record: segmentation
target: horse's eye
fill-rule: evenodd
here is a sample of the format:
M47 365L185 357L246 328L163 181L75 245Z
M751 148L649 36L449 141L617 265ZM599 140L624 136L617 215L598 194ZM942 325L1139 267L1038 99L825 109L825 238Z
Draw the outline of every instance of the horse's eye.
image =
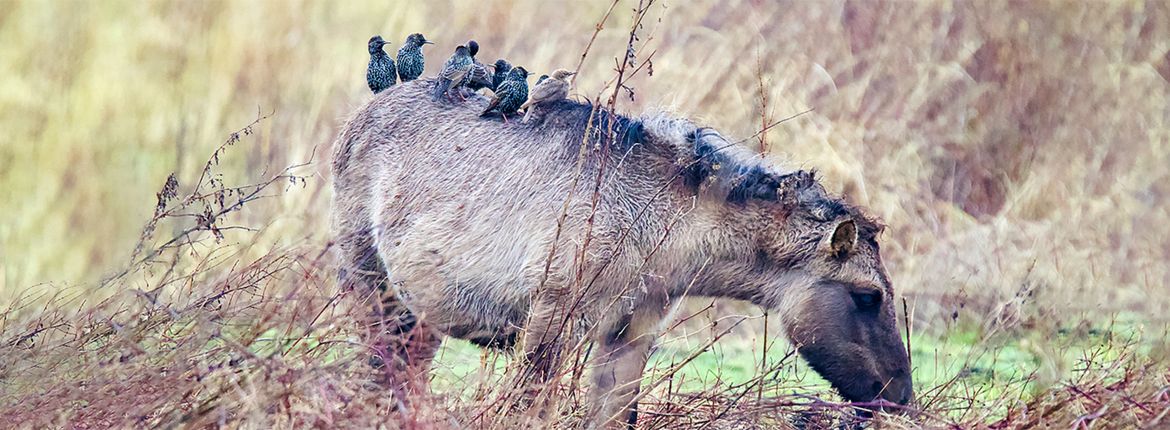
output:
M852 292L851 295L857 307L861 309L871 309L877 307L881 302L882 296L880 291L862 291L858 292Z

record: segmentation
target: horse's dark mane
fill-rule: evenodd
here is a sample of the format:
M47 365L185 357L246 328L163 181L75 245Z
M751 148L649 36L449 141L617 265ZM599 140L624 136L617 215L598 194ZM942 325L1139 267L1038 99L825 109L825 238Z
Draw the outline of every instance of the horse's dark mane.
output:
M869 216L861 209L826 191L818 179L815 170L800 170L784 173L778 172L758 157L746 156L738 151L730 151L725 140L704 138L712 129L696 128L684 138L693 158L681 165L679 175L683 184L696 190L706 182L713 181L716 187L726 190L728 203L742 205L752 200L776 202L785 205L793 212L820 222L828 222L847 217L855 222L860 238L872 241L884 228L881 222ZM586 130L590 132L589 143L624 151L634 144L645 140L642 122L587 102L563 100L540 108L542 118L538 126L569 127L577 132L574 144L582 143Z
M844 218L852 219L857 225L860 238L872 241L885 228L881 222L869 216L859 207L848 203L841 198L828 192L819 181L815 170L799 170L788 172L779 172L759 157L739 151L727 151L729 144L723 139L704 139L712 131L700 128L686 138L693 147L695 161L683 167L682 176L685 184L696 188L709 181L714 181L716 187L725 190L727 202L741 206L751 201L775 202L784 206L790 212L821 222L829 222Z
M583 103L571 100L561 100L538 108L541 116L542 126L546 125L570 128L577 132L578 137L577 142L581 142L587 130L590 134L589 143L606 145L617 144L610 149L623 150L643 140L642 126L640 122L627 116L612 112L608 109L588 102Z

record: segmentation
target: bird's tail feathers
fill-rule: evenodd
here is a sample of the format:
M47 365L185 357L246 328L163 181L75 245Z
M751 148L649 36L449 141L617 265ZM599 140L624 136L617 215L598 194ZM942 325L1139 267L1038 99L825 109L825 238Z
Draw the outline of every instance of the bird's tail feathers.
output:
M500 97L493 97L484 111L479 116L484 117L488 116L489 112L490 112L498 107L501 100Z
M434 99L437 100L441 99L446 93L450 87L452 81L446 78L440 77L436 82L434 86L433 95Z

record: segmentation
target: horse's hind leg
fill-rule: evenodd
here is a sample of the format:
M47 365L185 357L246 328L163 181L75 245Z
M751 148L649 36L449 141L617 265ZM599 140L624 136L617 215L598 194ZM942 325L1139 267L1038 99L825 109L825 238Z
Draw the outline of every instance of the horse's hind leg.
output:
M418 320L399 300L389 282L389 274L378 254L368 231L356 231L338 238L338 244L341 263L339 282L343 290L352 292L364 302L369 310L361 313L358 317L364 329L364 341L372 350L369 362L378 372L377 383L392 390L401 406L405 406L410 393L425 390L426 371L441 340L437 332Z
M378 382L393 389L395 393L403 395L426 392L427 371L441 343L441 334L425 321L417 317L400 302L392 290L379 291L380 296L373 304L371 332L371 346L375 349L370 361L373 366L381 371Z
M395 235L388 230L381 230L375 238L381 261L391 261L389 283L376 304L383 335L379 350L383 351L382 362L388 378L408 391L423 392L426 388L430 363L440 347L443 335L438 329L447 319L438 303L443 303L443 286L445 281L438 271L444 260L437 252L429 250L424 244L414 242L409 235Z

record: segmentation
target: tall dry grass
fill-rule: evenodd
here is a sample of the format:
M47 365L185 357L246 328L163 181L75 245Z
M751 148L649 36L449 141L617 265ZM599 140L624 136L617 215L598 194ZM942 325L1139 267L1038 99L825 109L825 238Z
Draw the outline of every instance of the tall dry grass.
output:
M398 46L403 35L420 30L439 43L428 51L431 75L452 46L474 36L488 58L504 57L537 72L576 65L585 46L593 43L576 83L576 94L592 99L601 91L626 47L633 3L619 3L594 42L589 39L610 3L517 1L377 3L271 2L5 2L0 7L0 228L0 365L0 405L14 423L105 426L229 425L378 425L393 406L360 384L366 375L345 298L333 290L327 247L328 144L344 116L370 98L363 80L366 38L378 32ZM1170 8L1164 2L699 2L661 2L649 12L636 56L649 68L629 81L617 105L628 112L665 108L745 138L773 120L811 108L812 112L768 131L753 142L778 161L822 170L831 188L844 192L890 224L882 244L895 285L909 301L914 331L946 336L957 327L976 327L981 336L1048 337L1060 330L1098 329L1116 319L1145 334L1143 345L1103 342L1103 354L1068 363L1041 341L1030 386L996 387L1017 398L976 404L969 385L942 382L918 389L927 395L917 420L902 424L1025 427L1165 423L1166 391L1164 312L1168 305L1170 118ZM315 161L295 174L306 180L264 187L266 197L226 215L222 240L202 230L139 264L133 253L169 174L176 173L179 197L191 195L207 160L228 134L259 115L272 114L221 157L213 169L219 188L265 182L290 164ZM838 411L840 405L791 396L790 386L770 386L770 396L743 396L743 386L704 390L703 401L680 401L669 386L646 400L654 412L646 426L714 423L732 427L788 424L791 410ZM438 396L438 421L464 418L493 399L485 394L471 399ZM198 225L194 217L163 217L143 249L152 250ZM721 304L698 328L725 314L759 313L741 305ZM763 319L753 318L733 335L759 337ZM561 424L574 422L571 401Z

